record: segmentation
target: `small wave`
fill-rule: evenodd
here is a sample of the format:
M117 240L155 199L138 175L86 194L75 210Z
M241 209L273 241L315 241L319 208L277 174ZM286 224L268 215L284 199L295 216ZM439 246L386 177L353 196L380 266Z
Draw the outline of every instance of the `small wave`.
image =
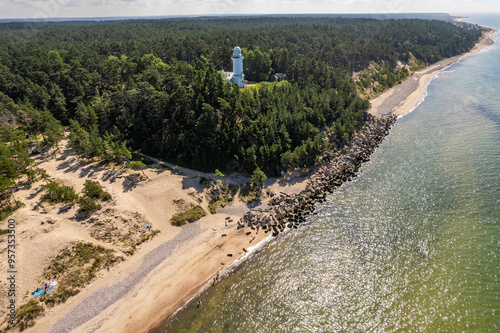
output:
M236 259L228 265L227 266L227 270L230 271L236 268L257 253L267 244L272 240L276 238L271 235L273 234L270 234L258 243L248 248L246 253L245 253Z
M246 253L243 254L219 271L221 277L226 277L230 274L237 268L255 255L260 252L261 249L275 239L271 234L266 237L256 244L248 248ZM197 286L198 290L180 307L167 318L165 319L167 323L174 318L191 304L192 304L193 300L199 297L209 288L213 285L213 278L211 277L205 281L201 284ZM211 276L215 276L215 272L214 274Z
M431 82L438 77L440 71L438 71L438 73L427 82L424 89L424 92L420 100L412 107L405 113L398 116L397 119L399 119L411 113L412 112L419 107L421 103L427 98L428 94L428 87Z

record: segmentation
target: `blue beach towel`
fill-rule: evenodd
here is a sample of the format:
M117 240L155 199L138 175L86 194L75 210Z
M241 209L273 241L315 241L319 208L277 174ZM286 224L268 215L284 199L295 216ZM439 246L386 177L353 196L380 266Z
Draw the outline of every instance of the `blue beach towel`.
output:
M33 296L36 297L37 297L43 294L44 293L44 289L41 289L37 291L32 293Z

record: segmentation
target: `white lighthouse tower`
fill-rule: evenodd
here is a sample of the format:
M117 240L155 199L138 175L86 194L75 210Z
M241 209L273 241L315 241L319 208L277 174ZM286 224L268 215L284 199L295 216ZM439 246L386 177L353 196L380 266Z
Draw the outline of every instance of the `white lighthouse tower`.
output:
M233 60L233 69L232 78L240 87L244 87L243 82L244 78L243 69L243 61L244 57L242 56L240 47L236 46L233 51L232 62Z

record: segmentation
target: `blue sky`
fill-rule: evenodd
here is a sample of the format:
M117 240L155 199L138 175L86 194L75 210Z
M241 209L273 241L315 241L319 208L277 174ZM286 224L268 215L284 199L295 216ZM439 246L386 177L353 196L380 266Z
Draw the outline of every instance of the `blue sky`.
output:
M185 15L228 14L315 13L390 13L413 12L443 12L454 14L476 13L481 12L490 13L495 12L500 13L500 0L495 0L0 0L0 18L24 18L83 17L134 16Z

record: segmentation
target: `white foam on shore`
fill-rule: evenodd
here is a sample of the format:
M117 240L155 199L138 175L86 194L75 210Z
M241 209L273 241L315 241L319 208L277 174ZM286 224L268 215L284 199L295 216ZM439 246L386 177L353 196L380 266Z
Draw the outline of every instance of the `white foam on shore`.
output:
M425 100L428 96L428 88L431 82L437 78L441 72L451 73L455 70L446 71L450 68L461 61L466 58L462 58L464 59L460 59L453 63L437 71L435 75L430 79L427 82L424 88L424 92L420 100L405 113L397 116L397 120L409 114L419 107Z
M494 36L493 41L495 42L491 45L489 45L472 54L468 54L447 66L437 71L436 75L430 79L426 84L424 89L424 93L421 99L405 113L397 116L397 120L409 114L415 110L425 100L428 95L428 86L434 79L438 77L439 73L445 71L451 67L467 58L472 55L486 52L499 46L496 39L499 39L500 34L497 32ZM447 72L452 72L451 70Z
M219 273L220 278L229 276L235 269L252 257L257 253L266 245L276 238L270 234L259 242L252 246L247 249L247 252L241 255L223 268ZM195 299L204 293L208 289L213 285L213 278L216 276L217 272L210 276L206 281L202 282L203 285L180 307L168 317L164 319L167 322L176 316L179 312L183 310ZM195 289L199 286L197 286L192 289ZM264 232L263 230L260 231Z
M236 259L228 265L226 267L224 270L225 275L230 273L239 266L254 255L255 254L267 244L272 240L275 238L270 234L259 242L252 246L248 248L246 253L243 254Z
M424 92L420 100L408 110L409 111L405 113L397 116L397 119L399 119L409 114L415 110L416 109L424 102L428 95L428 87L431 82L437 77L439 72L435 75L430 79L429 79L424 88Z

